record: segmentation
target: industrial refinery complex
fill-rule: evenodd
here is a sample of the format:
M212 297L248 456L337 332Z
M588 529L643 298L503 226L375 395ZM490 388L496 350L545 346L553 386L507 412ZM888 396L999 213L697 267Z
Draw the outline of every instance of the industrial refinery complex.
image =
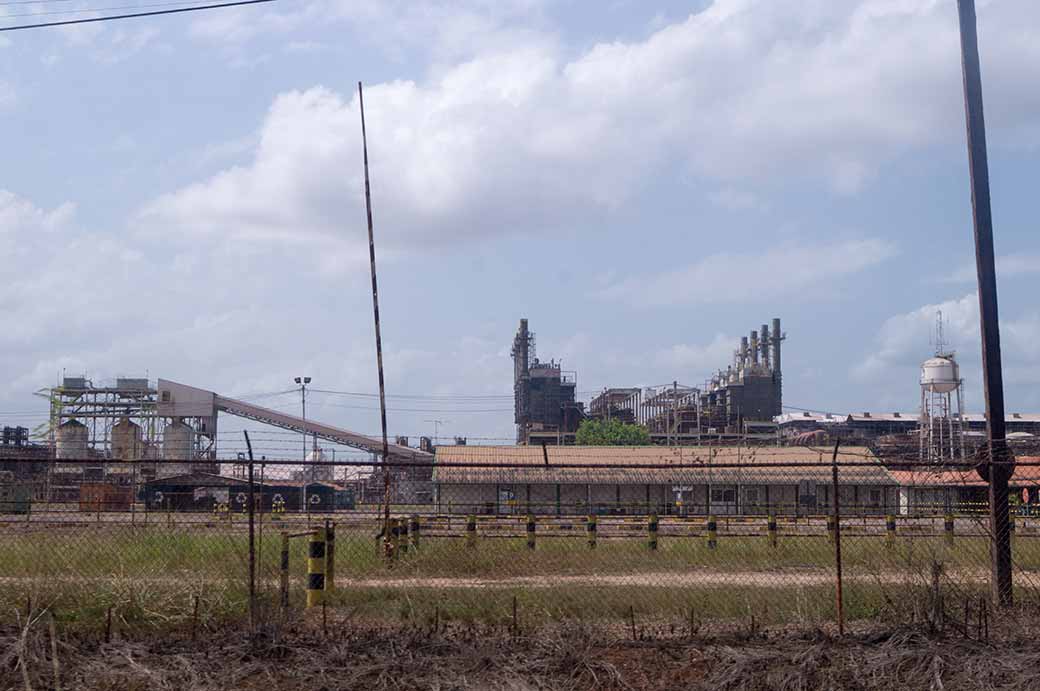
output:
M461 506L462 491L479 496L480 509L499 512L522 498L552 513L596 504L667 511L672 504L714 506L714 512L755 511L779 497L799 499L797 485L777 472L778 463L824 463L824 447L839 438L852 454L876 460L877 467L849 480L865 511L884 512L911 502L900 490L911 462L927 467L970 466L970 460L985 438L985 416L964 412L960 371L954 354L943 349L940 329L937 350L921 364L920 406L914 411L834 413L784 409L781 348L788 337L775 317L733 343L733 360L721 366L700 386L606 387L586 402L577 400L576 371L565 369L559 361L539 359L528 319L521 319L512 344L516 446L437 445L425 436L413 447L405 436L388 445L388 466L375 463L383 453L382 440L165 379L121 378L100 386L84 377L65 377L61 384L42 391L50 403L49 423L32 435L23 427L4 427L0 456L0 487L27 500L82 502L87 489L116 503L165 501L178 510L210 506L236 494L243 480L243 458L229 458L218 446L219 420L229 415L303 436L303 454L279 459L299 461L291 477L266 482L260 496L294 511L307 508L304 502L337 507L384 500L387 486L394 503ZM615 420L645 429L650 447L576 448L578 428L587 420ZM325 461L318 441L366 452L374 464L348 478ZM1033 441L1040 438L1040 414L1010 413L1007 419L1008 437L1019 454L1033 453ZM716 470L694 473L688 466L710 465L726 460L749 466L739 483ZM565 466L589 457L615 468L583 474L580 482ZM640 465L675 464L675 471L647 473ZM962 476L956 484L960 493L975 491ZM816 483L807 470L801 483Z

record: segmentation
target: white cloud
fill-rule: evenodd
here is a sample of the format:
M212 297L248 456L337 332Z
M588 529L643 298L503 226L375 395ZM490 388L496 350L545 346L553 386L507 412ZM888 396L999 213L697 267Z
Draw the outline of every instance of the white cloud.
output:
M1012 278L1040 273L1040 255L1023 253L1000 256L996 258L996 268L998 279ZM973 283L977 281L976 267L972 265L966 265L961 267L948 276L940 277L936 282L947 283Z
M715 336L713 340L705 344L677 344L658 352L655 360L677 371L691 372L695 374L707 374L727 365L732 359L734 351L739 339L719 333Z
M528 31L514 40L497 40L505 16L525 17L537 3L517 2L498 12L477 1L456 12L439 3L382 7L349 3L306 2L297 12L374 12L380 22L427 23L468 41L489 25L493 42L475 42L462 58L435 65L424 80L380 83L366 89L376 220L385 243L402 248L496 234L565 228L592 212L610 212L639 191L651 174L666 174L676 164L729 190L740 179L741 193L721 193L716 202L747 205L755 181L779 174L821 180L840 193L855 192L887 161L906 150L963 137L956 13L953 3L930 0L841 1L825 0L718 0L707 9L657 31L643 41L602 43L572 57L550 35ZM156 200L145 208L142 223L192 233L228 233L280 241L351 230L363 216L357 96L317 87L281 94L270 107L253 160ZM1005 132L1037 128L1040 99L1027 66L1040 60L1040 43L1016 40L986 43L991 138L999 143ZM1027 16L1040 20L1040 5L1019 0L982 6L984 36L1019 34ZM200 18L196 30L234 41L234 12ZM283 30L297 15L272 8L243 26Z
M622 301L634 305L673 305L678 304L747 302L816 288L821 283L856 273L880 263L894 254L894 247L880 239L866 239L773 247L759 253L717 253L682 268L646 275L629 277L596 292L600 298ZM733 277L747 277L748 280L738 280Z
M874 350L851 370L852 380L862 383L883 385L893 390L906 390L916 379L920 363L934 352L937 314L942 313L945 349L955 351L960 364L969 408L976 410L982 407L980 331L977 293L971 293L959 298L928 305L888 318L882 325L876 337ZM1040 405L1040 398L1035 393L1035 387L1024 385L1040 383L1040 314L1034 312L1013 316L1004 316L1001 320L1001 354L1004 377L1005 394L1010 409L1014 405L1033 407Z

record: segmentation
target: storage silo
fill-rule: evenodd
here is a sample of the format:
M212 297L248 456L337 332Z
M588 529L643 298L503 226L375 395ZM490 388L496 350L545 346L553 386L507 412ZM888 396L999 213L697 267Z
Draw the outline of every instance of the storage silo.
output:
M162 445L163 459L167 461L188 460L192 459L193 443L193 429L179 418L165 426Z
M127 461L138 460L143 457L142 433L140 426L135 423L127 417L123 417L112 427L111 438L111 453L113 458Z
M59 426L56 435L55 454L57 459L86 460L88 453L89 432L87 426L76 420L68 420Z

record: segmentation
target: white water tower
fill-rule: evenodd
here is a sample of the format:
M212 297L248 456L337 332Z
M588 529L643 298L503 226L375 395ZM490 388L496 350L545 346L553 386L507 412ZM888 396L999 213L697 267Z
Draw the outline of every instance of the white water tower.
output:
M965 456L963 426L963 384L954 353L946 350L943 335L942 312L938 311L937 316L935 355L922 363L920 381L921 390L920 445L919 460L923 463L942 463L963 462Z

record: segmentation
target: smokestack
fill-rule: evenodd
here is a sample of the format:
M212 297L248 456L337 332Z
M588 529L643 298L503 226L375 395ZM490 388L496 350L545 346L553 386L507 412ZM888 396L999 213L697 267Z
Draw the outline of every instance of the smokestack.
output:
M757 365L759 361L758 335L756 331L752 330L750 333L750 351L752 364Z
M742 337L740 342L739 361L738 363L741 368L745 368L747 364L748 358L748 337Z
M772 357L773 363L773 369L779 373L781 370L781 345L782 335L779 318L772 319L772 332L771 336L773 349Z
M767 324L762 324L760 331L760 345L762 362L766 369L770 369L770 350L769 329Z

